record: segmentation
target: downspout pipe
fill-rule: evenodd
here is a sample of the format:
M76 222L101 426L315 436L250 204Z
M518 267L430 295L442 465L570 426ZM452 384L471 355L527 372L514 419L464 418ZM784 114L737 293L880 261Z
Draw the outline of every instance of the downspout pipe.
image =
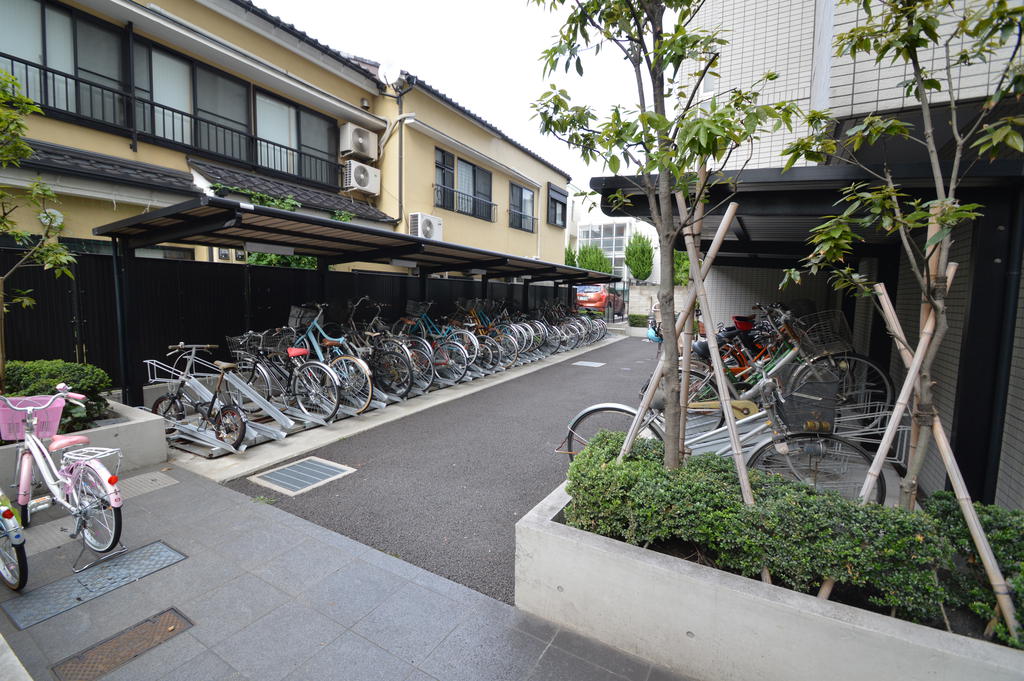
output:
M1002 407L993 415L988 446L982 502L989 504L994 503L996 494L1006 418L1008 391L1012 365L1019 300L1022 264L1024 260L1024 186L1017 185L1015 195L1015 200L1012 206L1010 224L1006 227L1011 230L1007 256L1002 323L1000 330L999 351L996 358L996 379L993 386L996 404Z

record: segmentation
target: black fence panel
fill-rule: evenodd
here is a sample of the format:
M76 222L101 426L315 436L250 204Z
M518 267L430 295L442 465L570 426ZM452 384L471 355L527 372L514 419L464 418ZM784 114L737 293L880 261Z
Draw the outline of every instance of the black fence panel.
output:
M112 257L101 255L80 255L76 256L74 287L77 293L76 303L78 308L77 325L80 344L80 360L103 368L107 371L115 385L120 385L119 348L118 342L116 302L114 294Z
M128 266L126 280L129 339L132 344L130 359L135 364L145 359L163 359L167 352L167 346L178 342L212 344L223 346L217 356L228 357L224 347L226 335L236 335L245 330L245 267L203 262L148 259L138 258Z
M249 274L250 308L250 328L257 330L263 330L287 325L290 306L310 302L322 302L324 295L323 284L325 280L323 273L312 270L258 266L240 267L231 266L235 269L243 270L248 269ZM245 301L243 290L239 290L236 299L240 305L244 307ZM236 334L247 329L244 321L237 329Z
M349 304L364 296L384 305L383 316L389 322L405 313L406 300L420 300L423 282L418 276L365 272L333 272L205 262L136 258L126 261L126 312L128 341L129 379L145 381L144 359L164 359L167 346L178 342L216 344L223 347L216 355L227 358L224 336L240 334L248 329L261 330L286 325L290 306L307 302L328 302L327 321L347 321ZM78 254L73 278L58 278L38 267L20 269L7 285L8 295L15 289L29 289L39 305L29 309L13 308L6 319L8 356L13 359L59 359L88 362L107 370L116 386L122 383L112 257L100 254ZM427 278L426 298L435 302L431 312L440 316L454 311L458 300L481 297L481 282L462 278ZM495 281L488 284L488 298L506 302L513 311L522 308L523 285ZM551 299L565 301L566 287L530 285L528 306L534 308ZM0 251L0 267L10 267L19 255L17 251Z
M22 266L5 283L5 292L8 302L21 291L36 301L34 306L25 308L16 304L8 304L9 312L6 319L7 358L16 360L49 359L78 360L78 348L74 304L74 280L67 277L56 278L53 272L44 270L38 266ZM0 268L5 272L15 265L25 253L2 251L0 255Z

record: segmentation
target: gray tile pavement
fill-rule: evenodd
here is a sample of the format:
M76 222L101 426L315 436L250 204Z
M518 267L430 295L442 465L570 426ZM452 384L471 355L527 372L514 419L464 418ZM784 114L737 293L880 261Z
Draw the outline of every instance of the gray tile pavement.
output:
M187 559L20 632L0 613L0 631L34 679L52 681L52 665L170 606L178 608L195 626L106 675L104 681L600 681L670 681L675 678L639 660L525 614L508 605L415 566L180 469L166 471L180 482L127 500L125 510L125 537L131 548L159 539L186 555ZM68 575L78 549L70 544L31 557L29 590Z

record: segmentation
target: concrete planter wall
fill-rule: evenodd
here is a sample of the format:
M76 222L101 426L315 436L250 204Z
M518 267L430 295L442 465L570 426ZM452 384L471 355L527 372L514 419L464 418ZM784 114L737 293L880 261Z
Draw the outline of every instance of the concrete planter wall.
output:
M167 461L167 443L162 418L148 411L127 406L111 400L109 404L118 422L78 432L89 437L93 446L121 448L123 453L121 464L122 473L145 466ZM16 445L7 445L0 448L0 484L7 485L13 481L16 463L15 458ZM108 465L113 466L113 461L107 461Z
M516 607L701 681L819 681L823 679L919 679L959 681L965 679L1024 680L1024 652L917 625L776 587L572 528L553 520L570 500L562 485L516 524Z

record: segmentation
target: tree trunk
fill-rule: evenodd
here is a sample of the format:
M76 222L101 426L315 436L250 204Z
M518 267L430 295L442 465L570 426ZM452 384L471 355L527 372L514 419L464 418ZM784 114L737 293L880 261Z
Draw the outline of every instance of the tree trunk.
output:
M678 468L680 460L679 438L680 428L680 397L678 342L674 301L674 283L673 230L669 229L664 230L659 227L661 278L659 285L659 303L662 325L663 342L662 347L664 366L665 406L664 463L667 468ZM662 211L662 219L671 222L671 207Z

